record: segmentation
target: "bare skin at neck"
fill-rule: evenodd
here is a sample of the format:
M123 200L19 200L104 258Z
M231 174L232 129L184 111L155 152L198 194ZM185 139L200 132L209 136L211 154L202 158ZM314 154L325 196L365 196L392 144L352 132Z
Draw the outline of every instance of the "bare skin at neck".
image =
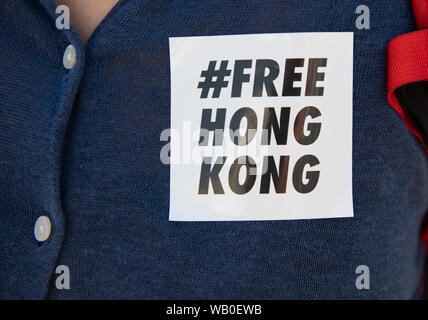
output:
M70 19L73 27L79 35L82 42L85 45L97 27L119 0L56 0L58 5L67 5L70 10Z

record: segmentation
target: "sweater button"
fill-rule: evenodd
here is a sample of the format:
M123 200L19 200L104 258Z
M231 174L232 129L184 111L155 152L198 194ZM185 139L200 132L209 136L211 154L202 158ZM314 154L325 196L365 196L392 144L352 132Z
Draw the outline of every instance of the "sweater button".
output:
M34 230L34 234L37 241L41 242L45 241L49 238L51 231L51 223L50 219L46 216L40 216L37 220L35 224Z
M71 44L66 47L63 57L63 64L64 68L69 70L73 68L76 63L77 56L75 47Z

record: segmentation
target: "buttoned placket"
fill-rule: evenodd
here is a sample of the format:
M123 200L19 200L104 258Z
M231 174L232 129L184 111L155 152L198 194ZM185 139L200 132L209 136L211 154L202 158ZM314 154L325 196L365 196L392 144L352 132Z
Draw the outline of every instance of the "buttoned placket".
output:
M51 150L52 164L51 168L52 172L51 187L54 192L52 195L52 205L49 212L42 212L34 226L34 236L38 244L38 249L42 254L44 250L54 250L56 254L56 260L51 262L51 278L54 273L61 250L61 246L65 236L65 219L61 202L59 177L60 176L62 144L64 139L68 122L83 74L85 62L85 50L77 33L72 28L68 29L57 30L58 36L58 44L64 46L62 49L62 55L58 57L58 66L63 74L62 79L57 88L59 98L57 102L55 115L51 124L54 134L52 141ZM54 0L39 0L50 17L53 28L55 28L55 21L57 17L56 11L57 5ZM49 287L50 283L46 283L46 291L48 296Z

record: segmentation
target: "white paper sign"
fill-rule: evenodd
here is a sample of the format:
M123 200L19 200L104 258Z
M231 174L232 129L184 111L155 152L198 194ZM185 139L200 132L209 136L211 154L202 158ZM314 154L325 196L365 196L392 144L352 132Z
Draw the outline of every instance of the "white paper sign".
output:
M184 221L280 220L353 217L352 188L352 121L353 33L338 33L292 33L170 38L171 84L171 108L170 221Z

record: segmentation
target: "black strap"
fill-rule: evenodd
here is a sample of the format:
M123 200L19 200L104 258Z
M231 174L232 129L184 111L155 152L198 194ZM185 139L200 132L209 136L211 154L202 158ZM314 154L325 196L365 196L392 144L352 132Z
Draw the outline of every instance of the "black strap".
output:
M396 96L407 115L415 128L420 134L426 146L428 146L428 82L426 81L417 82L408 84L401 87L396 90Z

